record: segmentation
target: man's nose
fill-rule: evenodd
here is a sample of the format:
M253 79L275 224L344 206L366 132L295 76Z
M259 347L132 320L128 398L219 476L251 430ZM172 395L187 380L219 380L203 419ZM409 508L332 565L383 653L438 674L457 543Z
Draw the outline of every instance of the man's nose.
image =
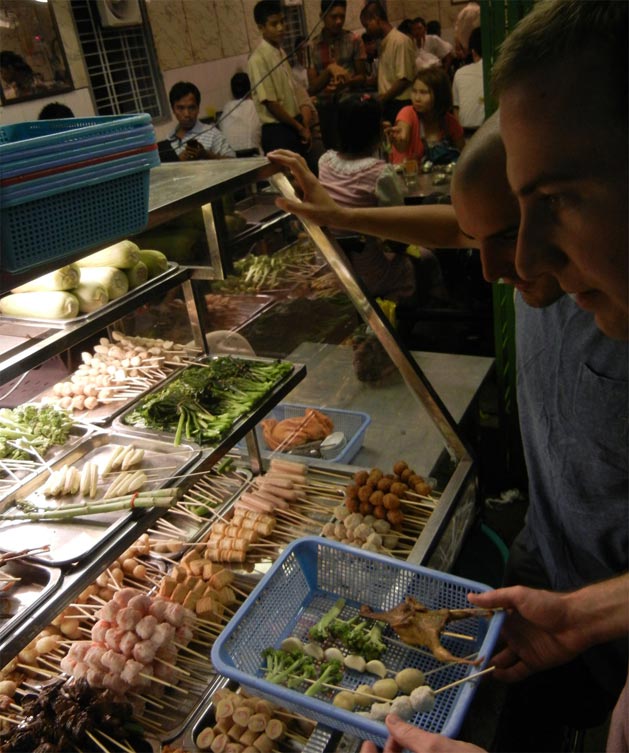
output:
M480 254L483 276L486 281L490 283L494 283L504 277L512 278L514 274L513 254L509 256L489 247L481 242L480 249Z
M525 208L521 206L521 219L515 253L515 268L520 278L524 280L531 280L543 274L551 273L556 264L556 254L552 241L552 233L550 225L543 212L532 208Z

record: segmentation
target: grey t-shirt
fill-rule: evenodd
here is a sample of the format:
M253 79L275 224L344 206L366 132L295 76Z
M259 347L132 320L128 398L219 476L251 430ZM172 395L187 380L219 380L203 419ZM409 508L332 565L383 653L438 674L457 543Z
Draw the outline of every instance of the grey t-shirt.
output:
M553 589L567 590L626 571L628 566L629 535L628 434L628 374L629 344L606 338L597 328L591 314L582 310L566 295L545 309L535 309L526 305L518 294L516 298L516 318L518 397L522 437L529 478L529 508L523 541L529 550L537 550Z

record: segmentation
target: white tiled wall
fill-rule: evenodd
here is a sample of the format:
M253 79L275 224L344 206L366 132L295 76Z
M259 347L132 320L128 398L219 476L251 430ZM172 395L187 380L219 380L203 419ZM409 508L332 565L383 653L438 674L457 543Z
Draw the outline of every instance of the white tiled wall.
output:
M201 116L211 115L222 109L224 103L231 98L230 79L237 70L246 70L247 55L241 55L163 72L164 84L167 94L174 83L182 80L191 81L199 87L201 94ZM156 126L157 140L164 139L173 130L175 121L171 119L169 123Z
M229 80L238 69L245 69L248 53L258 44L259 35L253 20L253 9L256 0L146 0L151 29L162 72L166 94L174 83L181 80L193 81L199 88L202 96L201 110L203 115L222 109L224 102L231 98ZM73 23L68 0L51 0L77 90L70 93L0 108L0 123L8 124L36 118L42 107L50 101L60 101L69 106L77 116L89 116L94 114L75 28ZM462 5L452 5L450 0L389 0L389 15L392 23L397 24L402 18L422 15L428 20L441 20L444 38L450 38L454 21ZM364 0L348 0L347 27L360 31L359 14ZM311 30L319 20L320 0L303 0L307 25ZM155 126L159 140L172 130L174 121Z

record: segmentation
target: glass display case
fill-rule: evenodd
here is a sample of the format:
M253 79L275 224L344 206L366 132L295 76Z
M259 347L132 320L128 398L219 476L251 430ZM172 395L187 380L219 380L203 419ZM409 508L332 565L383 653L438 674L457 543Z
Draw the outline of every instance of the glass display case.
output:
M399 463L423 480L425 493L408 496L408 519L395 525L406 541L396 554L412 562L446 570L450 569L477 512L477 470L460 427L490 369L491 358L408 352L380 307L358 281L344 252L327 232L304 221L303 226L273 207L276 195L295 197L289 180L263 157L155 167L151 172L149 234L188 212L201 212L208 256L192 266L172 263L167 272L105 308L71 323L56 324L0 319L0 392L19 391L25 373L62 356L67 374L80 363L80 353L114 332L133 338L157 337L188 347L188 359L226 355L295 364L295 372L224 441L209 447L193 445L189 474L178 467L171 475L183 494L227 455L254 478L276 458L299 463L336 494L321 522L322 527L360 470L392 476ZM143 513L132 511L110 534L89 550L89 556L53 564L37 558L25 561L38 587L18 619L0 622L0 654L12 658L145 532L156 528L163 511L156 508ZM295 447L272 434L275 427L288 420L307 428L312 410L323 415L329 438L307 433ZM86 424L100 436L109 435L122 444L134 442L134 426L124 423L124 412L111 411ZM244 211L245 227L234 233L225 222L226 194ZM52 388L43 373L30 400ZM3 293L13 287L13 279L4 278ZM263 561L251 577L266 569Z

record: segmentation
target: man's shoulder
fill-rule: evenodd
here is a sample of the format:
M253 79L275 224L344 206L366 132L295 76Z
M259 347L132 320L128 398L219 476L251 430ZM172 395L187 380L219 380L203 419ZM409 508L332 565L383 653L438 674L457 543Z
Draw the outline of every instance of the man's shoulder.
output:
M279 50L262 38L259 43L250 54L249 61L261 61L277 55Z

